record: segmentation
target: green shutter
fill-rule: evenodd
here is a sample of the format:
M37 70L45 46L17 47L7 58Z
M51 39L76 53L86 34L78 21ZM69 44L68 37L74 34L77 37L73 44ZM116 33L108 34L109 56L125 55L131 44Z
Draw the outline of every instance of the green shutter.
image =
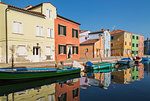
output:
M62 26L58 24L58 33L60 36L60 26Z
M76 47L76 51L78 55L78 47Z
M76 36L78 39L78 30L76 30Z
M66 26L64 26L64 34L66 37Z
M66 46L64 46L64 54L66 54Z
M60 51L60 44L58 47L59 51L58 49L59 53L60 54L61 54Z
M74 53L74 49L75 47L73 45L73 55Z

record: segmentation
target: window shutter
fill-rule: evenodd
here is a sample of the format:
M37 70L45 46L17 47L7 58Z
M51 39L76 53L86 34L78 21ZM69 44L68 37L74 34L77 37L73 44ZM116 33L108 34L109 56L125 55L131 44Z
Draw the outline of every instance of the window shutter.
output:
M72 37L74 37L74 29L72 29Z
M23 32L23 28L22 23L19 23L19 33L22 34Z
M41 31L40 36L43 36L43 27L41 27Z
M40 32L39 27L40 26L37 26L36 29L36 35L39 36L39 30Z
M66 37L66 26L64 26L64 34Z
M58 33L60 36L60 25L58 25Z
M66 46L64 46L64 54L66 54Z
M54 32L52 28L51 31L51 38L54 38Z
M76 47L76 52L78 55L78 47Z
M76 38L78 38L78 30L76 30Z
M17 33L17 23L15 22L13 22L13 33Z
M59 44L58 47L59 51L58 49L59 53L60 54L61 54L60 51L61 46Z
M48 28L47 31L47 37L50 37L50 28Z
M73 55L74 53L74 49L75 47L73 45Z
M49 19L49 10L47 8L46 13L46 15Z

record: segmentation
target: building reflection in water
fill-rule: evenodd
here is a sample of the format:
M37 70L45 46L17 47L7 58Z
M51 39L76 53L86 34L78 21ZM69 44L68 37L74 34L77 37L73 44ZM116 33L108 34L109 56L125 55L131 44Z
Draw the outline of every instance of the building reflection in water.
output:
M94 86L99 87L104 89L108 89L109 85L110 87L111 81L111 73L92 73L94 74L90 73L93 75L87 76L87 75L83 77L80 78L80 83L81 89L86 89L90 86Z
M144 71L148 74L146 75L150 75L150 63L148 62L144 64L146 68L144 68Z
M112 77L112 82L114 83L127 84L131 81L131 76L132 76L131 72L131 68L127 68L129 69L115 71L111 73Z
M52 85L47 85L39 87L26 90L22 91L9 94L10 95L0 97L0 101L55 101L55 84L50 84Z
M144 64L139 64L138 68L139 70L139 78L140 80L144 78Z
M131 68L131 70L132 78L131 76L132 81L140 80L139 75L139 68L136 66L135 66Z
M56 93L56 97L55 95L56 101L79 101L80 99L79 100L80 86L80 79L72 79L74 80L69 80L64 82L58 83L57 82L55 87Z

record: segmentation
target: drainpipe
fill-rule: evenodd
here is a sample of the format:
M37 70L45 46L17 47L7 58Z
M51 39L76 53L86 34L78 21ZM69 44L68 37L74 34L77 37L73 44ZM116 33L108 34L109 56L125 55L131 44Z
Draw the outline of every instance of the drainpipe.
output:
M7 24L7 15L8 7L5 11L5 21L6 33L6 63L8 63L8 37Z

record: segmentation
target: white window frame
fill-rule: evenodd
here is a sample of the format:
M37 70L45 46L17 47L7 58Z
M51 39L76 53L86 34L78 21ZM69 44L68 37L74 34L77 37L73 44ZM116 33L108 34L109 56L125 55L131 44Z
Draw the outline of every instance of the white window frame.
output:
M16 34L23 34L23 26L22 22L14 21L13 22L13 33Z
M43 36L43 27L41 26L36 26L36 36Z

